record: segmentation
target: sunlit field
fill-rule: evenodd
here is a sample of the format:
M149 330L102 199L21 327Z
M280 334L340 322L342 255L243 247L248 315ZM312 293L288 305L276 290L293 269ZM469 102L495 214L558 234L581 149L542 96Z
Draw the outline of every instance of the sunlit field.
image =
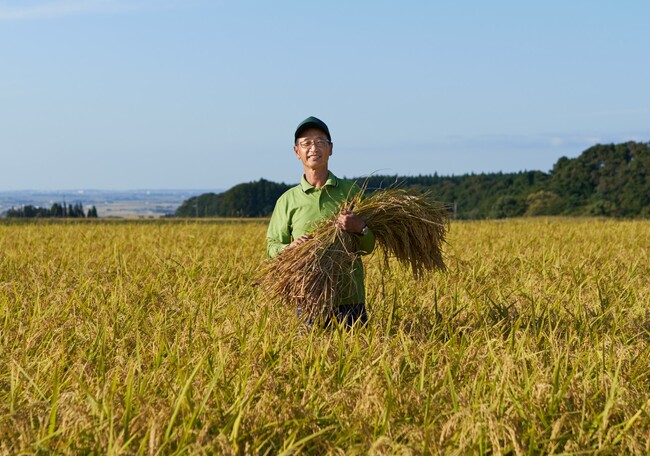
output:
M255 280L265 257L266 221L115 221L0 223L0 454L14 454L650 454L650 222L585 219L520 219L504 221L452 222L445 251L448 270L417 281L397 266L382 273L380 257L366 257L369 321L365 328L304 329L297 322L293 311L266 299Z

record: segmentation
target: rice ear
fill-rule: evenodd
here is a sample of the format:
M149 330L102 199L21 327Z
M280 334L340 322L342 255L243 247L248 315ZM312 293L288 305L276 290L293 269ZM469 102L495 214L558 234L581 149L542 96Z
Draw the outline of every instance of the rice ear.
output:
M449 211L445 205L432 199L428 194L412 195L401 189L389 189L372 194L360 202L357 208L357 214L364 219L375 235L380 250L388 257L395 257L398 262L411 268L413 275L417 278L421 277L426 271L446 269L443 257L442 247L445 241L449 220Z

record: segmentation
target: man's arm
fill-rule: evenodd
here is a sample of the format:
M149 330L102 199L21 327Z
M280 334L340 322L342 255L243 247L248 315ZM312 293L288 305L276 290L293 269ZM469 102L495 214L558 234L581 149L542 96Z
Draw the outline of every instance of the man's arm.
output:
M358 235L359 243L359 250L362 255L366 255L371 253L374 249L376 240L375 236L370 227L365 235Z
M289 216L287 213L285 206L281 200L278 200L274 209L267 231L267 256L272 259L285 249L291 242L291 235L289 229Z
M352 234L356 235L359 241L359 252L363 255L369 254L374 250L375 242L375 236L369 227L365 234L362 234L366 225L365 221L360 217L351 211L344 210L340 214L336 223L340 229Z

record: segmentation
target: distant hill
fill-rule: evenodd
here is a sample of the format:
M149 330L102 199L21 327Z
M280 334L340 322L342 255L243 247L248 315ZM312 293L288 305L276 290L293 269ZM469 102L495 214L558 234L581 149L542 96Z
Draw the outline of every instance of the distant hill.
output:
M548 215L579 215L650 218L650 143L627 142L619 144L596 145L586 150L576 159L560 158L549 173L538 171L527 171L512 173L489 173L454 176L423 175L417 176L374 176L356 180L360 183L367 182L369 191L390 187L406 188L415 192L428 192L436 199L456 208L456 217L460 219L474 219ZM181 217L253 217L269 216L278 197L291 186L262 180L238 185L223 193L207 193L185 200L174 215Z
M292 186L282 183L278 184L261 178L259 181L239 184L223 193L205 193L186 200L179 206L175 213L176 217L262 217L270 215L278 198Z

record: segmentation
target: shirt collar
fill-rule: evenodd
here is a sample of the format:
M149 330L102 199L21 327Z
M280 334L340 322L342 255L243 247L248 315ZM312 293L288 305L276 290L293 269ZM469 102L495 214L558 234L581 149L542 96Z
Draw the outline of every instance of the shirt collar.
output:
M315 186L314 186L307 181L304 174L301 179L300 186L303 192L308 193L315 190ZM325 183L323 187L330 186L338 187L339 183L339 180L332 172L328 172L328 178Z

